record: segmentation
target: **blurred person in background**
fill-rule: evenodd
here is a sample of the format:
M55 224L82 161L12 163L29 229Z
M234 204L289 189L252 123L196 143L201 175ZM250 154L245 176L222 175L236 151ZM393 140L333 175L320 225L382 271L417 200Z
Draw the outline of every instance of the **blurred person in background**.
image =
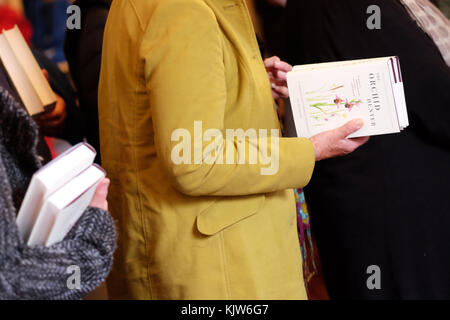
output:
M98 113L98 86L102 52L103 34L109 10L112 0L78 0L73 3L81 8L82 22L81 29L66 30L65 51L71 76L78 91L78 95L82 112L86 121L86 139L97 151L96 163L100 163L101 159L100 154Z
M55 108L50 112L33 119L39 124L41 137L38 150L40 155L48 162L55 154L53 146L49 140L45 142L41 135L49 137L54 137L66 140L71 144L75 144L84 140L85 132L85 124L83 120L82 115L77 105L75 93L66 75L60 71L56 63L49 59L43 52L32 47L33 54L41 68L46 70L46 74L52 88L55 92L57 96L57 103ZM8 30L17 25L21 31L26 41L31 45L32 39L33 29L30 22L24 17L20 10L16 7L9 4L0 6L0 29Z
M65 35L67 15L66 10L70 3L69 0L23 0L25 14L32 24L34 29L33 39L32 39L34 47L42 51L52 60L56 63L61 63L66 60L64 55L63 48Z
M285 23L286 25L285 12L286 0L268 0L264 1L255 1L256 13L259 15L261 23L261 27L265 44L266 54L269 56L283 56L283 51L286 40Z
M320 0L300 1L290 0L287 4L287 43L286 60L294 65L398 55L401 62L410 126L400 134L376 136L351 155L319 162L305 193L311 215L312 228L317 241L330 298L373 299L450 299L450 214L450 127L449 123L450 115L450 29L448 20L427 0L347 0ZM372 5L380 6L381 29L369 29L367 9ZM380 289L368 287L371 266L379 267L381 283Z

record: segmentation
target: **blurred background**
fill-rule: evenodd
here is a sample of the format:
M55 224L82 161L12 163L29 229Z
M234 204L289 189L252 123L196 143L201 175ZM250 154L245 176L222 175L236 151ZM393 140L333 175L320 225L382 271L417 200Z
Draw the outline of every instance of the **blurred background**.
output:
M51 59L58 64L63 71L68 71L63 48L64 44L67 14L66 13L67 7L72 4L75 0L0 0L0 27L5 29L18 21L23 25L22 30L28 30L28 34L31 38L33 47L42 51ZM258 35L265 45L264 49L267 56L273 54L277 51L277 47L283 43L283 7L287 0L246 0ZM450 0L432 0L433 3L441 9L443 13L450 17Z

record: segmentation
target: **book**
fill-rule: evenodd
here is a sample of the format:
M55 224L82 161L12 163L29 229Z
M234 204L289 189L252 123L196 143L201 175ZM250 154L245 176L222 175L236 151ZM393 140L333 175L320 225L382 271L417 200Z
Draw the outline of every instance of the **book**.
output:
M287 75L290 98L291 110L295 126L296 136L308 138L322 132L337 128L353 119L362 118L365 125L359 130L348 137L350 138L397 133L408 127L409 123L399 58L394 56L379 58L325 63L295 66Z
M50 246L64 239L64 238L82 215L91 201L98 185L105 176L104 170L100 167L96 165L92 165L50 196L45 202L41 209L36 222L27 243L29 246L38 245Z
M27 242L37 219L46 199L52 194L92 165L96 154L95 149L86 143L81 143L76 145L50 162L39 170L33 175L21 206L16 220L21 237Z
M6 71L17 93L30 116L34 116L52 110L56 104L56 97L24 38L17 25L12 30L4 30L0 35L0 57L3 67Z

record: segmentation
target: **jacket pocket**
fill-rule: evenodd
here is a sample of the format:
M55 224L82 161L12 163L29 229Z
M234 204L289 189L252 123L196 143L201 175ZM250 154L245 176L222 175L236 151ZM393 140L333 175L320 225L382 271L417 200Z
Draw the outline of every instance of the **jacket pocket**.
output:
M235 224L240 221L245 219L257 213L263 207L265 200L265 196L260 194L260 195L245 196L239 197L223 197L198 214L196 224L199 232L205 235L211 236Z

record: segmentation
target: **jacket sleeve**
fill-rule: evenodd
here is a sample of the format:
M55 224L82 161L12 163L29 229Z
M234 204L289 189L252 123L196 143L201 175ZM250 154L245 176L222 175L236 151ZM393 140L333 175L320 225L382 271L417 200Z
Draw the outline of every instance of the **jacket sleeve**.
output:
M268 155L274 155L272 173L261 174L268 164L237 164L243 153L261 155L266 149L263 139L247 137L239 141L227 139L224 125L227 91L221 34L219 25L213 12L203 1L170 0L161 2L156 9L144 33L141 50L145 63L145 73L154 123L157 150L165 168L174 186L183 193L193 196L214 195L225 196L257 194L304 186L308 183L313 171L315 156L312 144L308 139L292 138L272 138L267 141ZM201 121L203 133L210 129L217 129L222 133L223 139L212 139L210 144L204 142L202 146L191 144L205 160L210 155L211 162L174 164L172 154L181 140L176 139L178 134L188 131L193 139L195 121ZM220 164L220 154L224 163L228 153L234 154L234 164Z
M25 245L18 236L17 227L14 220L8 219L2 221L0 245L0 299L80 299L100 285L108 275L112 264L112 257L116 242L116 233L111 216L106 212L99 209L89 208L63 241L50 247L37 246L29 247Z

